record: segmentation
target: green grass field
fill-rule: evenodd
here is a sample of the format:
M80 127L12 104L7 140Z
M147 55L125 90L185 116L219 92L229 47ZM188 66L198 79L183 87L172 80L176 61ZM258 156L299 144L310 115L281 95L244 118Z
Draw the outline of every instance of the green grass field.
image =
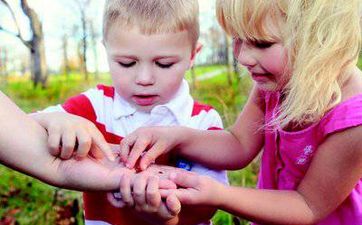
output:
M0 166L0 208L0 225L5 224L35 224L39 225L52 224L83 224L81 209L77 210L78 201L81 208L81 194L78 192L62 190L44 184L32 178L11 170L3 166ZM80 75L73 74L68 77L55 75L50 77L47 89L43 90L39 88L34 90L32 85L27 78L12 78L7 81L1 81L0 86L0 90L7 94L11 98L26 112L33 112L47 106L57 104L64 101L69 97L96 85L97 83L110 84L111 82L109 76L105 74L100 75L98 80L92 79L86 82ZM225 73L219 75L207 80L197 82L197 88L192 90L192 94L196 100L213 105L219 112L222 116L225 127L229 126L235 119L246 100L251 83L249 79L243 77L238 83L236 78L232 85L228 85ZM241 171L229 172L230 183L235 185L254 186L256 179L256 168L255 164ZM238 224L239 222L233 223L237 219L226 213L219 211L213 218L214 224L221 225ZM195 67L196 77L206 73L222 69L222 66ZM190 73L188 72L185 78L190 79ZM240 221L240 224L246 224L246 221ZM76 218L73 218L72 214L76 214Z

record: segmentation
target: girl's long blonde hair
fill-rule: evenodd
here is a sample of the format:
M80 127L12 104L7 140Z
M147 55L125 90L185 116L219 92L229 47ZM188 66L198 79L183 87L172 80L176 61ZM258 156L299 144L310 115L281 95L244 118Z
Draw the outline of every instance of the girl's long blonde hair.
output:
M227 33L249 39L273 40L280 39L288 51L288 71L290 78L283 90L284 99L281 104L279 112L272 124L285 127L289 124L304 125L318 121L326 112L341 102L341 89L343 84L348 78L348 70L355 66L359 55L361 44L360 9L360 0L251 0L217 0L217 15L220 24ZM279 34L273 33L269 28L272 24Z

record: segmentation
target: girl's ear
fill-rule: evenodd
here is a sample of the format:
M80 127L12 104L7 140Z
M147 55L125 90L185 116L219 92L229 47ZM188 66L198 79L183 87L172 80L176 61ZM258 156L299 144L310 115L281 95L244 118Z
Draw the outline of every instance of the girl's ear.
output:
M191 56L190 64L190 68L193 66L196 56L202 49L203 45L202 44L198 42L196 45L195 49L192 51Z

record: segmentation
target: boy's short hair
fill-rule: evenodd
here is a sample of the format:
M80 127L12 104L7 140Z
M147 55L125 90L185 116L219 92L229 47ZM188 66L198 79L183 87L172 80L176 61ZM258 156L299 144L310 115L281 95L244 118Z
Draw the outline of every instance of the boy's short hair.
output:
M188 31L192 46L195 47L199 36L199 6L197 0L120 0L106 0L103 21L103 37L105 41L110 28L115 25L130 28L135 26L139 28L141 33L149 35L169 32Z

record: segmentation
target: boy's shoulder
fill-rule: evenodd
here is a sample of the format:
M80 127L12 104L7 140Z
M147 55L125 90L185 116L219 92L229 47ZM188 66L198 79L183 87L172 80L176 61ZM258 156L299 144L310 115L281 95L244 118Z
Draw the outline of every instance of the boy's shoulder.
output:
M194 116L199 115L202 111L203 113L203 111L207 113L208 112L212 110L215 110L213 106L206 104L196 101L194 101L193 109L192 112L192 116Z
M102 84L98 84L98 86L97 84L95 90L98 91L102 92L104 96L114 98L115 92L115 90L113 86L110 86Z

